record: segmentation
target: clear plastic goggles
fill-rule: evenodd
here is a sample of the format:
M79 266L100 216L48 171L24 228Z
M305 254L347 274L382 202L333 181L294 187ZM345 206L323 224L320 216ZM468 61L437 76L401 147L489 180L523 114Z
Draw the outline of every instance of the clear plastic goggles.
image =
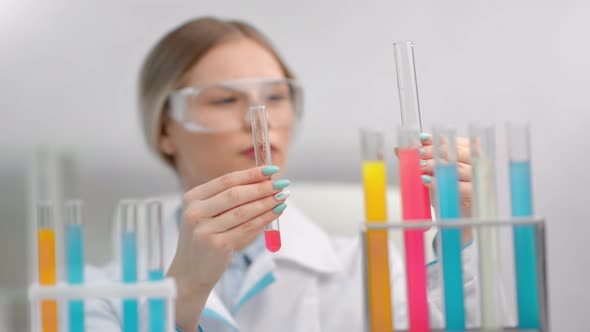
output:
M172 118L183 125L188 130L194 132L213 132L237 130L249 125L248 111L250 106L257 105L266 105L268 119L270 128L293 128L299 121L302 115L302 90L300 86L295 80L287 79L244 79L219 83L201 87L188 87L173 91L169 98L169 111Z

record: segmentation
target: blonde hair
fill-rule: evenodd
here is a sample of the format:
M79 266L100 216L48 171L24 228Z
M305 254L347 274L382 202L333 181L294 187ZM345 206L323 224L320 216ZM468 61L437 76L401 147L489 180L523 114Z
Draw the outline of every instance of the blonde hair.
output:
M276 58L286 78L294 78L293 74L269 40L260 32L248 23L232 20L223 20L211 17L205 17L188 21L170 32L160 39L148 54L141 68L138 88L139 108L144 136L150 149L170 165L174 167L174 162L171 156L163 154L159 147L159 139L163 129L162 115L168 109L168 96L173 91L178 80L191 68L211 49L215 46L228 41L243 38L248 38L267 50Z

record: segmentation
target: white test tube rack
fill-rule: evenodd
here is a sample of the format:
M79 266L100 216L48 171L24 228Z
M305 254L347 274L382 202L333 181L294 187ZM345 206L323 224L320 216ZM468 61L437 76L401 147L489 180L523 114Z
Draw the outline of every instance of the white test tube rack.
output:
M55 300L59 303L67 303L66 300L77 300L95 298L161 298L165 300L166 304L166 330L170 332L175 332L174 322L175 312L174 303L177 293L175 281L171 278L167 278L161 281L148 281L131 284L126 284L118 282L109 282L79 285L70 285L63 283L59 283L54 286L42 286L36 283L29 286L28 295L30 304L31 332L41 332L40 304L41 300Z

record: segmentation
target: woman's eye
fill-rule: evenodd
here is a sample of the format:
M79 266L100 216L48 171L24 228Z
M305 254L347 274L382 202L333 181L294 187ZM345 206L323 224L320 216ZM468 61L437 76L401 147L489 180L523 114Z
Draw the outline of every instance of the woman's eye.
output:
M266 98L270 101L279 101L287 98L286 97L284 94L273 94L267 97L269 98Z
M231 104L237 101L237 98L233 97L224 97L226 98L221 98L213 99L211 103L215 105L222 105Z

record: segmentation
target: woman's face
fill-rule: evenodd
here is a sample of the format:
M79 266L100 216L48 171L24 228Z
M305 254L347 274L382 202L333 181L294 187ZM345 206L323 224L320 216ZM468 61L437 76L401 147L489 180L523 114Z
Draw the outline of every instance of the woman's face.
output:
M256 166L250 123L245 115L246 109L240 115L241 120L235 129L217 132L204 132L198 133L189 131L180 123L165 115L164 132L160 139L160 148L173 157L184 187L189 189L227 173ZM273 55L255 42L245 38L224 43L214 47L184 75L178 83L177 87L201 87L231 81L256 78L273 79L284 79L284 73ZM273 126L272 114L269 110L269 136L271 144L273 164L283 168L287 157L292 126ZM232 98L225 98L224 103L232 103ZM255 91L250 98L255 98Z

